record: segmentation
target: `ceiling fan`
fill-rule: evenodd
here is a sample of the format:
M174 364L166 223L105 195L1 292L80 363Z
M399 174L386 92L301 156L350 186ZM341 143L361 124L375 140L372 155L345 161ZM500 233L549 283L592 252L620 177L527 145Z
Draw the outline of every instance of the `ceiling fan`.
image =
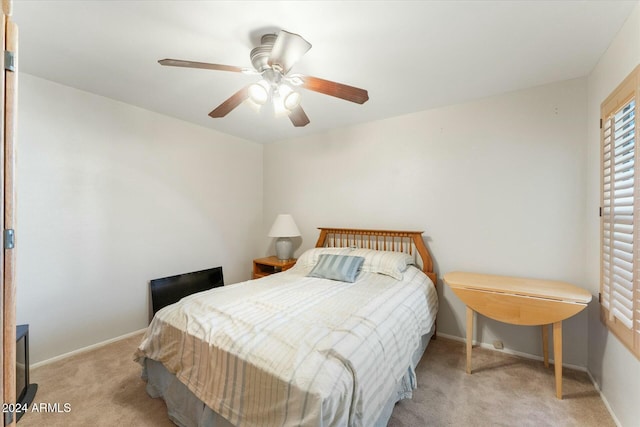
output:
M247 101L254 109L259 109L269 101L276 115L286 114L295 127L306 126L310 121L300 104L300 94L297 88L303 88L363 105L368 99L368 92L363 89L315 77L298 74L288 74L294 64L311 48L311 44L299 35L282 30L277 34L264 34L261 39L261 45L251 50L250 56L254 69L226 65L171 59L163 59L158 61L161 65L238 72L249 74L261 75L261 80L242 88L208 114L213 118L224 117L243 102Z

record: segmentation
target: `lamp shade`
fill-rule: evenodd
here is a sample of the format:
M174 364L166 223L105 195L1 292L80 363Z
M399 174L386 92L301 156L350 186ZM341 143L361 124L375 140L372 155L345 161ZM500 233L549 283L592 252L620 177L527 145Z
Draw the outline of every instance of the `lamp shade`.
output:
M277 216L268 235L270 237L293 237L300 236L300 233L294 221L292 216L289 214L281 214Z

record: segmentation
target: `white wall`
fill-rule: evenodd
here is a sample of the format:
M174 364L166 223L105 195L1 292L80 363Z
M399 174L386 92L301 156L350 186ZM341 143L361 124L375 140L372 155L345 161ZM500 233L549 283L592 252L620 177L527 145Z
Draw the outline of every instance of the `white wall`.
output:
M249 279L252 259L256 256L256 236L262 232L262 146L181 121L21 73L20 78L18 129L17 292L17 322L30 324L32 362L36 362L143 328L148 322L148 281L154 278L223 265L226 284Z
M587 284L592 292L598 294L600 273L599 252L600 242L599 235L600 225L598 213L600 202L600 133L599 129L600 105L611 92L640 62L640 1L621 30L588 78L588 135L587 186L586 223L587 249L586 256ZM589 309L589 356L588 367L622 426L637 426L640 419L640 407L637 400L640 395L640 361L599 321L599 305L594 300Z
M459 270L562 280L584 286L584 225L586 140L586 80L578 79L463 104L403 116L265 146L264 155L265 228L282 211L293 215L302 233L302 244L297 253L316 244L318 226L337 226L371 228L425 230L426 241L434 257L439 277L449 271ZM541 356L540 327L520 327L480 318L477 338L486 343L501 339L507 349ZM587 362L587 316L584 312L564 323L564 362L585 367ZM438 326L441 333L464 337L465 307L448 288L439 283L441 298Z

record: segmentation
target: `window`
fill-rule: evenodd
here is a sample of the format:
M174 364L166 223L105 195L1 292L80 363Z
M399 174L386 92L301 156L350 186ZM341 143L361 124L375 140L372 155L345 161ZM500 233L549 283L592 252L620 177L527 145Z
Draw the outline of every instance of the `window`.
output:
M601 105L601 283L600 289L601 319L619 339L640 359L640 167L639 126L637 120L640 101L640 66L638 66L613 92Z

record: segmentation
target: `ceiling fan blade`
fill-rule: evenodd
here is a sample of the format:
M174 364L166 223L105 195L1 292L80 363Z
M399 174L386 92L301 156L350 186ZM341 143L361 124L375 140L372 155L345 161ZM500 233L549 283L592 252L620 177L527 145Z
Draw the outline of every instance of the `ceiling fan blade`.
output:
M225 65L191 61L172 59L163 59L158 61L159 64L166 66L170 66L190 68L196 68L216 70L236 72L245 72L246 69L241 67Z
M303 127L310 123L310 121L308 117L301 106L299 105L289 113L289 117L291 121L295 127Z
M299 35L282 30L278 34L277 38L273 46L268 62L269 66L277 65L282 69L282 73L286 74L293 65L311 48L311 44Z
M209 116L213 118L220 118L225 116L239 105L248 98L248 85L238 91L230 97L209 113Z
M367 90L331 81L309 76L300 76L303 81L302 87L317 92L331 96L337 97L352 102L362 104L369 99Z

